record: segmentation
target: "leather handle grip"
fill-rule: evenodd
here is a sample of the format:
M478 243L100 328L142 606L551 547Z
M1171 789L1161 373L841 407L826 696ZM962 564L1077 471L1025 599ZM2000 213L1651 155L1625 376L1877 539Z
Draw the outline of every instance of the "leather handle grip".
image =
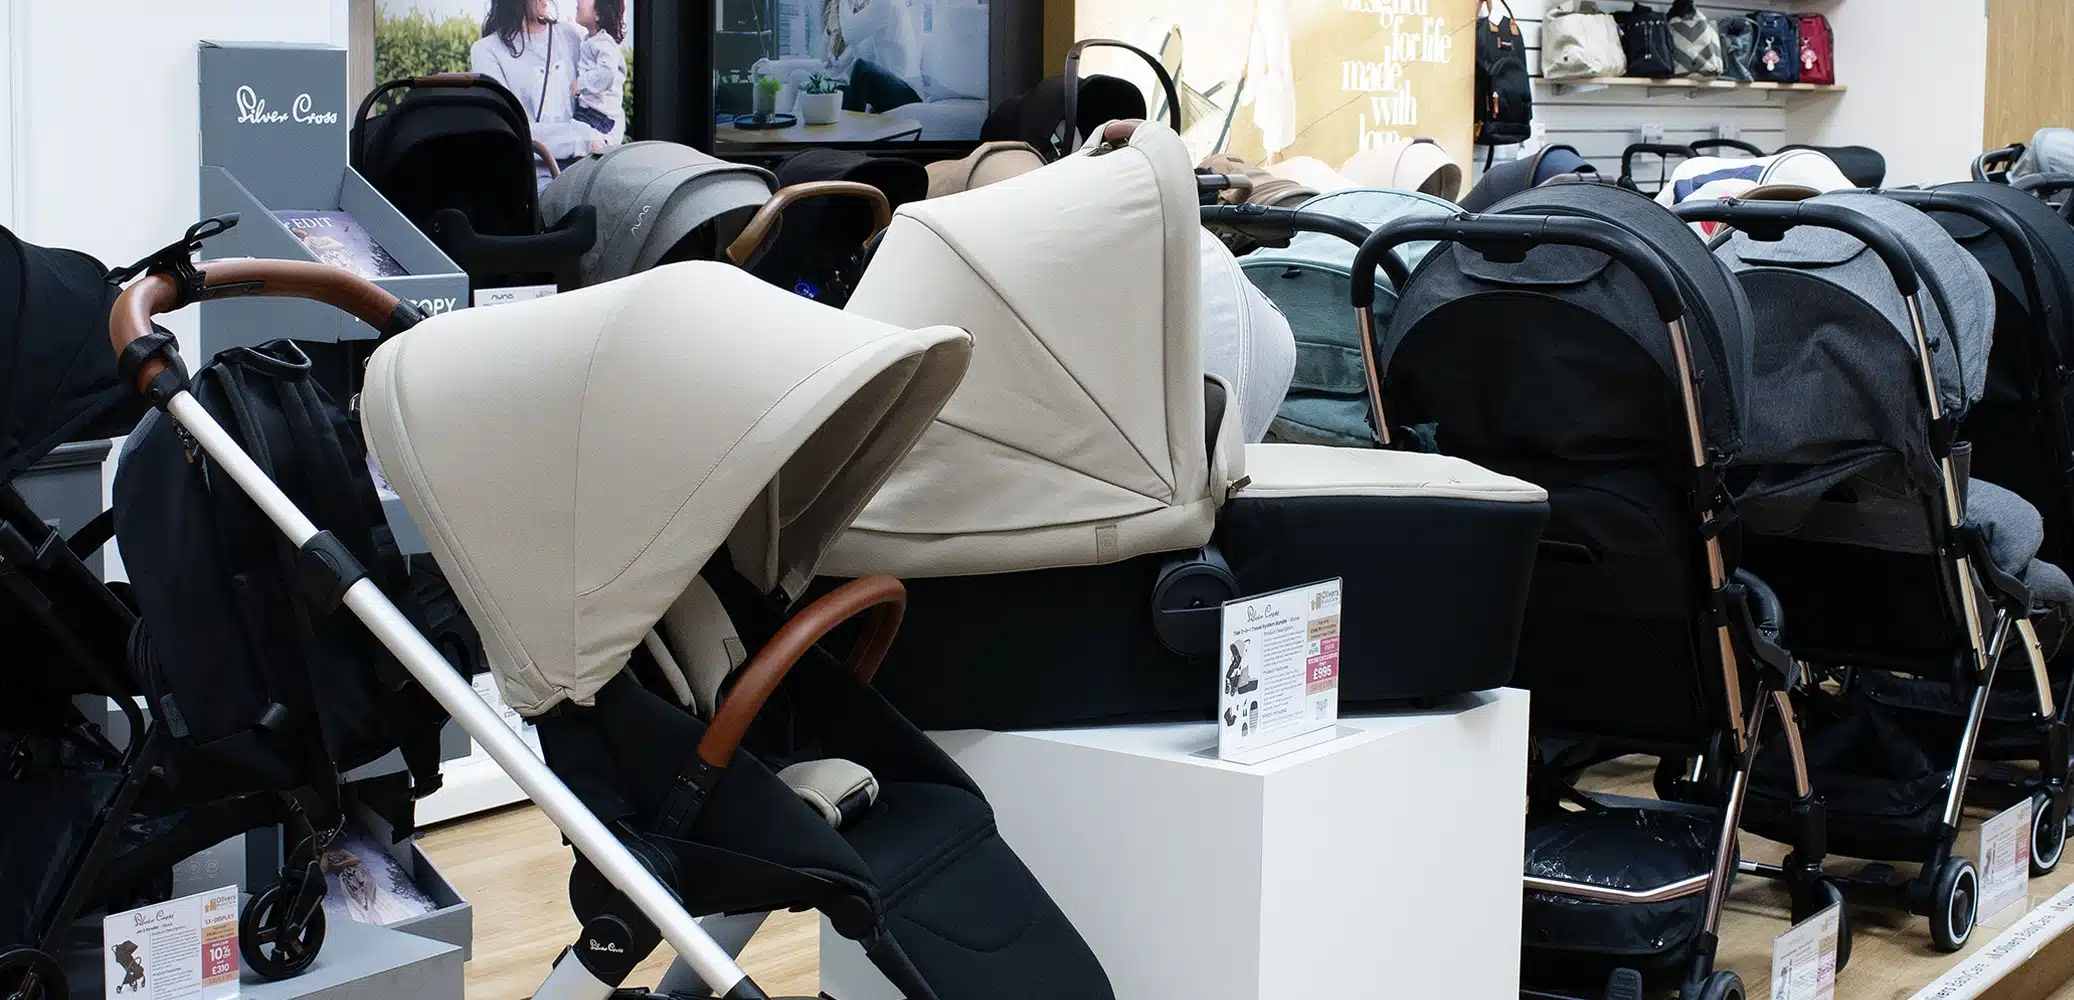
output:
M443 72L415 77L410 82L413 87L449 87L462 88L476 86L490 78L471 72Z
M550 177L558 177L561 172L559 165L551 151L542 141L535 139L531 143L535 155L546 164Z
M846 666L861 683L869 683L896 636L908 597L903 584L894 577L881 574L850 581L828 593L789 619L746 665L717 709L696 750L700 759L712 768L723 769L731 762L748 728L794 665L833 629L859 614L871 612L865 632L852 651Z
M206 263L198 266L204 278L202 300L241 296L304 298L322 302L349 313L384 334L393 333L399 317L399 300L387 291L350 272L310 262L278 260L247 260ZM112 349L119 355L134 341L151 333L153 318L180 305L180 285L171 275L153 274L134 283L119 295L110 315L109 326ZM165 362L155 358L142 367L136 386L141 394L165 368Z
M728 258L738 265L745 264L776 227L785 210L798 203L816 198L850 198L867 202L872 211L873 233L884 230L892 221L892 208L884 192L877 188L858 181L809 181L781 188L762 206L727 250Z

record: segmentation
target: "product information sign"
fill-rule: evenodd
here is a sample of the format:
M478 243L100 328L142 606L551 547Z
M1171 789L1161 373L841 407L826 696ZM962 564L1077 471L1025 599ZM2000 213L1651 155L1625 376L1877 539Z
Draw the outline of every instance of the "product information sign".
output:
M1774 938L1770 987L1770 1000L1834 1000L1839 932L1841 924L1841 904L1833 904Z
M554 295L558 292L558 286L551 284L480 289L473 291L472 304L477 308L529 301Z
M2028 902L2031 832L2033 820L2032 801L2025 799L1984 823L1980 831L1979 853L1976 862L1981 895L1978 910L1981 922L1990 922L2002 916L2004 911Z
M1249 765L1332 738L1336 731L1339 690L1341 579L1336 579L1229 602L1222 607L1218 758Z
M221 1000L239 995L238 888L234 885L104 917L104 995L110 999L134 997L144 1000Z
M472 678L471 683L478 696L497 712L506 725L522 738L536 756L542 754L537 728L503 701L492 674L482 673Z

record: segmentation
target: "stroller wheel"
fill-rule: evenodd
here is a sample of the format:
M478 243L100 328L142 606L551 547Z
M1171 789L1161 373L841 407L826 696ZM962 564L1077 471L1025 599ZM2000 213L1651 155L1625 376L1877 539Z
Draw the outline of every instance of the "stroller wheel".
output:
M67 1000L68 986L62 969L52 957L39 950L28 948L16 948L0 954L0 1000Z
M1962 948L1970 937L1977 917L1978 895L1977 875L1971 860L1959 857L1947 858L1939 870L1929 915L1933 946L1944 952L1955 952Z
M1836 971L1841 973L1848 965L1852 951L1852 925L1850 912L1841 885L1825 877L1817 883L1815 906L1810 916L1834 905L1838 908Z
M290 978L306 970L316 958L325 937L325 913L321 904L313 907L298 932L293 925L293 905L296 895L293 883L283 882L270 887L248 902L240 913L239 939L240 951L248 967L269 981Z
M1722 970L1715 972L1706 979L1694 1000L1745 1000L1745 988L1739 977L1732 971Z
M2031 833L2030 873L2033 878L2051 874L2060 862L2067 834L2067 821L2064 816L2054 822L2053 797L2046 793L2039 793L2033 797L2033 821Z

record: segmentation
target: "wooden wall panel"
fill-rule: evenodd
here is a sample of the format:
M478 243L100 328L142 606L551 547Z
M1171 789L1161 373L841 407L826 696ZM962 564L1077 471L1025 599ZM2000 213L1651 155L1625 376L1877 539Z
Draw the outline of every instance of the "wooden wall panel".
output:
M2074 3L2069 0L1988 0L1989 23L1984 147L2026 141L2039 128L2049 126L2074 127Z

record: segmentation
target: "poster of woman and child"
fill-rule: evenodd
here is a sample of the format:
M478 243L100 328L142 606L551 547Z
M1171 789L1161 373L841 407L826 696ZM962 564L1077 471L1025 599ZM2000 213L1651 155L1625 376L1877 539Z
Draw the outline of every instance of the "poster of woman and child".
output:
M441 72L475 72L495 79L516 96L532 123L532 137L565 163L625 142L627 137L634 0L379 0L376 15L375 76L377 81Z

